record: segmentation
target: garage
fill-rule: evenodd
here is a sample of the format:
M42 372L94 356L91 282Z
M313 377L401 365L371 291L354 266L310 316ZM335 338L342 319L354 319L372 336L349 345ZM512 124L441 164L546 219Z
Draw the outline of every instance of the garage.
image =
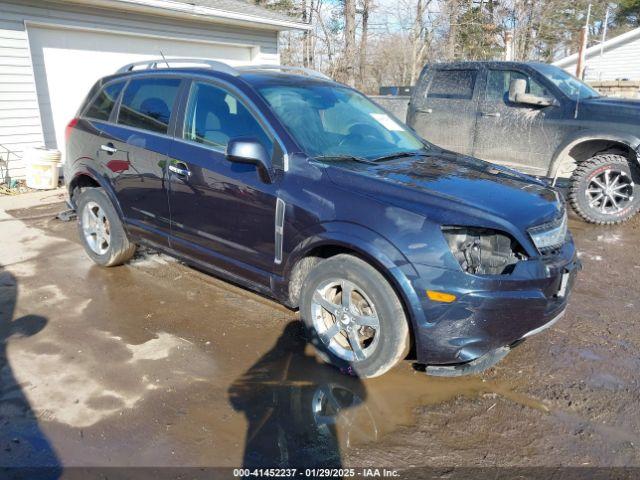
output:
M41 116L45 145L49 148L64 149L64 130L67 123L75 114L85 95L98 78L111 74L124 65L135 61L158 58L161 52L168 58L177 57L204 58L224 61L233 64L250 63L252 59L252 49L248 46L227 45L216 43L184 41L82 30L39 27L28 27L28 34Z
M23 157L28 149L39 146L61 150L64 158L64 130L93 84L100 78L113 73L125 64L157 58L199 58L223 61L232 65L252 63L279 63L278 34L285 30L307 30L309 26L285 15L239 0L55 0L0 0L0 147L0 180L7 183L25 177Z

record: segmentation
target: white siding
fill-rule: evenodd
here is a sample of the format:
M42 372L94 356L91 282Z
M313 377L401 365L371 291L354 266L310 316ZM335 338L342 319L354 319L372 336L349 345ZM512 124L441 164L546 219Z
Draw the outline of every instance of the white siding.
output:
M588 56L586 62L585 78L587 81L610 80L640 80L640 36L634 40L606 49L601 58L599 52Z
M640 28L609 40L605 43L605 47L601 55L600 47L596 45L586 50L586 65L584 77L586 81L640 80ZM577 55L575 54L553 63L572 74L576 72Z
M47 86L47 80L42 73L46 68L42 51L31 51L27 30L34 31L50 25L76 29L95 29L106 33L129 34L132 44L132 53L137 52L136 38L154 38L175 40L177 50L184 51L178 46L184 42L212 42L249 48L249 57L241 60L259 63L277 63L279 59L277 51L277 31L214 24L197 20L178 20L128 12L121 12L76 4L31 0L0 0L0 144L15 150L21 155L27 147L45 144L50 147L60 147L57 143L61 132L55 132L52 117L52 105L60 103L60 99L51 99ZM20 164L13 162L11 175L19 178L24 173ZM34 82L34 66L37 75Z
M0 144L21 157L27 147L43 144L43 138L38 105L38 101L29 52L29 43L26 31L19 29L5 29L0 29ZM18 178L24 175L23 163L14 155L10 155L9 176ZM6 150L0 147L0 158L6 159Z

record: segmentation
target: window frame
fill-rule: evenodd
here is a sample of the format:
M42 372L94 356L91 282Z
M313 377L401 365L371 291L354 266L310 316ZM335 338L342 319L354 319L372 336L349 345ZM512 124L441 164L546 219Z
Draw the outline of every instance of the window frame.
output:
M478 85L482 79L481 74L481 69L471 66L462 68L440 68L434 69L424 93L424 98L425 102L434 101L474 101L478 87ZM437 75L441 72L460 72L458 71L473 72L475 75L470 97L442 96L431 96L431 90Z
M236 97L250 113L262 129L273 145L273 153L271 159L272 168L273 167L286 171L288 170L288 156L284 144L273 128L253 101L242 91L230 83L221 79L202 76L188 76L185 80L181 96L180 104L176 114L174 140L209 150L221 154L226 155L226 149L221 149L214 146L201 143L184 138L184 130L186 119L187 110L193 87L197 83L210 85L220 89Z

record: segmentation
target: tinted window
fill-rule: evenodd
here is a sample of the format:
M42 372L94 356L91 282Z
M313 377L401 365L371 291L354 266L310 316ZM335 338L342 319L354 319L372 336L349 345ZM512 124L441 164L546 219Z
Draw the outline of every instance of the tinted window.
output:
M102 89L86 111L85 116L91 118L99 120L108 120L117 99L124 85L124 81L119 83L112 84Z
M508 95L511 81L515 79L525 79L527 83L526 93L528 93L539 96L553 96L550 92L536 81L523 72L507 70L488 70L486 99L490 101L509 103Z
M229 140L240 137L251 138L259 140L270 154L272 150L272 142L257 121L246 107L233 95L222 89L206 83L194 83L192 87L185 117L183 137L188 140L222 149L225 149Z
M431 83L427 97L432 98L465 99L472 99L477 73L475 70L440 70L435 72L434 77Z
M180 79L145 78L130 81L124 93L119 113L118 123L159 133L167 133L172 109L180 83Z

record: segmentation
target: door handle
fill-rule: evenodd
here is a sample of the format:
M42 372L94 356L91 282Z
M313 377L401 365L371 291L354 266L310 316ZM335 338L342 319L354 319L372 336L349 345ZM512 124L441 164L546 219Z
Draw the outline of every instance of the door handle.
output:
M492 117L497 118L501 117L501 114L498 112L481 112L480 115L484 117Z
M117 153L118 149L114 147L115 146L111 143L107 143L109 144L104 144L100 146L100 150L104 151L105 152L110 155L112 155L115 153Z
M433 113L433 109L431 108L427 108L425 109L417 109L418 112L423 113L429 113L427 114Z
M177 165L169 165L169 170L179 176L189 177L191 174L186 165L182 163L178 163Z

